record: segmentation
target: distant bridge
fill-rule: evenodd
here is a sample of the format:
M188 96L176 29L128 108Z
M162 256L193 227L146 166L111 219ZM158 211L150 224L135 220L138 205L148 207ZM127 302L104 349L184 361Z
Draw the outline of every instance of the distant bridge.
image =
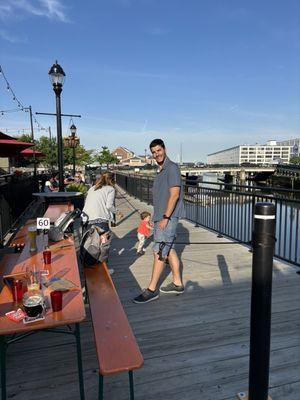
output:
M276 167L277 166L229 166L223 165L225 166L218 166L193 168L181 167L181 174L184 175L187 173L190 175L202 175L205 173L215 173L231 175L236 175L241 173L248 174L253 174L261 172L269 172L271 173L275 171Z

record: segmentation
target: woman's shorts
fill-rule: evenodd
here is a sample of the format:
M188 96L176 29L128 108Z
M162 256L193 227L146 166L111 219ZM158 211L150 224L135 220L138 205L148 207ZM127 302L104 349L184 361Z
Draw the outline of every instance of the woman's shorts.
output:
M152 248L155 253L160 253L162 258L166 258L173 247L174 249L174 243L176 236L176 230L178 223L178 217L171 217L165 229L163 230L160 229L157 222L154 223L154 229L153 233L154 239L154 243Z

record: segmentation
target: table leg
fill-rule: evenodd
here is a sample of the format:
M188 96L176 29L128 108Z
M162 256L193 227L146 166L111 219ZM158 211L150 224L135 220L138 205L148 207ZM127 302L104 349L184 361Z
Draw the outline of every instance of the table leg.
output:
M7 345L5 340L5 336L0 336L0 348L1 368L1 398L2 400L6 400L6 351Z
M75 331L77 350L78 372L79 376L80 396L81 400L85 400L84 387L83 375L82 362L81 342L80 340L80 330L79 323L76 323L75 326Z

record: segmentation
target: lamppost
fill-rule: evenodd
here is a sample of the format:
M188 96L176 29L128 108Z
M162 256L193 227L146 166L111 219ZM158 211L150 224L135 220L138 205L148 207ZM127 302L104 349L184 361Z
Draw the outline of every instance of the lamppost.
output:
M57 134L58 156L59 182L59 191L64 191L63 162L63 151L62 134L61 111L61 101L60 96L62 91L62 87L65 79L65 73L60 65L56 62L52 66L49 71L49 75L56 97L56 108L57 130Z
M70 127L70 131L71 133L69 136L64 138L64 142L65 146L73 149L73 178L75 175L75 171L76 153L76 148L80 143L80 139L76 135L77 128L76 127L73 123Z

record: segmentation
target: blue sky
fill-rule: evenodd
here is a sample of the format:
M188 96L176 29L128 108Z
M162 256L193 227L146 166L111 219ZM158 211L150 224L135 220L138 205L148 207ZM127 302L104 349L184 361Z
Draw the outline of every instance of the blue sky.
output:
M105 145L112 149L120 144L142 155L153 137L164 138L170 157L177 161L182 143L184 161L206 160L207 154L233 145L247 143L264 143L269 139L286 139L300 136L300 2L296 0L88 0L0 0L0 63L11 86L24 105L32 105L34 111L55 112L55 99L47 74L56 58L65 71L66 77L62 95L62 108L65 113L81 114L83 118L74 120L82 143L88 148L100 148ZM0 115L0 130L15 133L20 129L29 128L28 114L20 112ZM0 110L15 108L16 104L7 90L4 80L0 77ZM57 131L54 117L36 116L38 122L45 127L52 126L52 133ZM63 135L68 134L69 118L63 118ZM36 130L37 138L46 132Z

